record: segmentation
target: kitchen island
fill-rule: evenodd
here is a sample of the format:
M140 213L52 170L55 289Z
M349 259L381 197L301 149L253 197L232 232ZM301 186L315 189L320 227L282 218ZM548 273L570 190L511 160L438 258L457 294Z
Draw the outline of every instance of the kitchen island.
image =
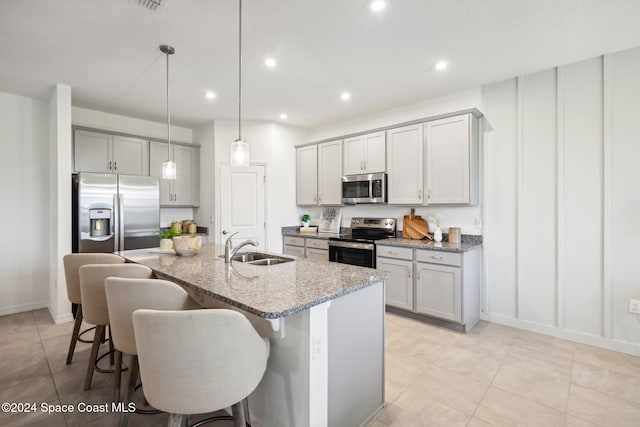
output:
M290 262L266 266L234 261L227 265L223 260L224 246L207 244L195 256L185 257L142 250L123 251L118 253L129 261L145 265L153 269L156 277L172 281L184 287L199 304L208 308L231 308L244 313L261 335L271 338L271 354L263 380L249 398L252 426L363 426L384 404L384 281L390 276L387 272L341 264L297 258Z

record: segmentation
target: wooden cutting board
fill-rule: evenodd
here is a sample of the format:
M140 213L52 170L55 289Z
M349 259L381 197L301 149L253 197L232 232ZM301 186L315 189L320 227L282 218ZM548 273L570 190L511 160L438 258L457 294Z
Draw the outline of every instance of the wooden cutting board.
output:
M405 215L403 219L403 238L406 238L418 240L425 238L425 237L433 241L433 237L429 233L428 222L420 217L415 215L415 210L413 207L409 215Z

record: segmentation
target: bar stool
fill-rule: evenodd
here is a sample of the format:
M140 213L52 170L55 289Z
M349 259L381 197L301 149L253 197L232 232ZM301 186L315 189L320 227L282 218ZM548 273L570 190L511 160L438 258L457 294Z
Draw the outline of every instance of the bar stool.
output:
M245 427L247 413L242 401L255 390L264 375L270 350L268 339L260 337L246 317L236 311L223 309L208 309L188 311L164 311L141 309L133 312L133 321L141 374L145 396L151 405L170 414L169 426L183 425L186 415L212 412L231 406L235 425Z
M105 278L110 277L147 278L152 277L153 271L144 265L131 264L90 264L81 266L79 270L81 297L85 319L96 326L93 343L84 386L84 390L89 390L98 359L97 356L100 344L105 334L105 330L110 324L105 289ZM110 339L110 351L113 345Z
M83 318L83 313L80 288L79 269L82 266L88 264L121 264L125 263L125 259L115 254L103 253L75 253L68 254L63 257L68 298L71 303L78 305L70 344L67 357L66 364L71 364L77 341L90 342L80 339L81 335L90 329L80 332L80 329Z
M126 389L124 402L128 403L137 383L138 369L138 359L132 317L133 312L138 309L175 310L187 310L201 308L198 304L193 301L182 287L169 281L157 279L136 279L116 277L110 277L105 280L105 288L110 322L115 352L114 401L120 403L121 367L123 353L131 355L131 361L129 368L128 383ZM141 410L136 412L146 413Z

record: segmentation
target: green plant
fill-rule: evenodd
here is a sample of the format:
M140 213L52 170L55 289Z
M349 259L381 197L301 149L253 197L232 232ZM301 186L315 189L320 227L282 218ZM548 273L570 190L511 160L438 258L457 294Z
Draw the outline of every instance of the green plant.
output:
M307 222L310 221L310 215L308 214L303 214L301 217L301 221L303 222Z
M172 227L168 227L165 231L159 230L157 233L161 239L171 239L176 236L179 236L183 233L178 233L174 231Z

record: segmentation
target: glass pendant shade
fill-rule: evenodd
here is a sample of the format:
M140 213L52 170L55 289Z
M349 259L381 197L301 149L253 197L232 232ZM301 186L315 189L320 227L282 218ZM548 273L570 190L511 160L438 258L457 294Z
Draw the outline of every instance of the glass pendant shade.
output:
M245 142L241 139L238 139L231 144L231 166L236 167L245 167L249 166L249 155L250 151L249 144Z
M176 163L170 160L168 160L162 163L162 178L165 179L170 179L175 180L176 178L177 172Z

